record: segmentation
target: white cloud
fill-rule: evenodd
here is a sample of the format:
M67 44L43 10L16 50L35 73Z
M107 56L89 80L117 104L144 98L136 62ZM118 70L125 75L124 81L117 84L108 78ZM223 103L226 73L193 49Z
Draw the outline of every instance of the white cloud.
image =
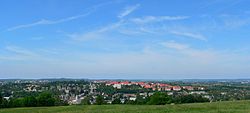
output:
M133 6L129 6L124 9L125 10L121 12L118 16L118 18L122 18L128 15L134 11L141 6L139 5L141 4L137 4Z
M173 41L168 41L170 42L164 42L160 44L162 45L169 48L180 50L188 49L190 47L188 45L177 43Z
M104 32L115 29L119 27L124 24L124 20L120 20L120 21L113 23L103 27L96 31L100 32Z
M5 49L10 52L14 53L18 55L31 56L40 56L35 53L31 51L27 50L26 49L15 46L7 46Z
M48 25L57 24L70 21L78 19L84 17L88 15L94 11L98 8L103 6L106 5L113 3L113 1L108 2L102 3L101 3L93 6L87 9L89 10L84 14L82 14L74 16L64 18L57 20L52 20L42 19L40 20L29 24L25 24L12 27L7 29L7 31L11 31L23 28L27 28L36 26L41 25Z
M166 42L163 42L160 44L167 48L176 50L176 53L179 53L183 55L183 56L190 57L190 59L195 60L199 60L200 63L208 63L216 61L219 57L221 57L222 54L219 52L213 50L205 49L201 49L203 50L193 48L186 44L180 43L178 43L174 41L170 41Z
M62 56L58 56L59 54L62 55L63 55L61 51L58 49L49 48L45 49L29 49L17 46L15 46L9 45L11 46L6 46L3 50L4 54L1 54L0 57L0 61L39 61L53 61L57 60L57 59ZM56 54L57 56L55 56Z
M4 48L4 52L5 54L0 55L0 61L23 61L25 60L30 61L36 59L41 59L42 57L41 55L36 53L36 52L20 47L16 46L7 46Z
M18 25L7 29L7 31L11 31L19 29L32 27L40 25L49 25L62 23L74 20L87 16L98 8L103 6L106 5L113 3L113 1L109 2L107 2L95 5L95 6L88 8L88 11L84 14L82 14L74 16L64 18L57 20L52 20L42 19L38 21L28 24Z
M89 13L90 15L90 12L86 12L88 13L80 15L70 17L64 18L57 20L51 20L43 19L39 21L33 23L20 25L12 27L7 29L7 31L11 31L19 29L32 27L40 25L46 25L57 24L70 21L81 18L88 15Z
M69 34L68 37L74 41L86 41L96 39L100 37L99 33L94 31L90 31L92 32L89 32L81 34L77 33Z
M191 38L200 40L207 41L207 38L204 36L198 33L184 32L174 31L170 31L171 34L182 36Z
M165 21L180 20L188 19L190 17L186 16L144 16L146 17L139 18L135 18L129 19L133 22L139 24L143 24L157 22Z
M24 57L10 56L0 56L0 61L20 61L26 59Z
M224 26L227 28L238 28L242 27L247 26L250 24L250 18L248 17L242 17L235 15L222 15L221 17L223 18L221 18L224 23Z
M95 30L83 33L75 33L68 35L72 40L79 41L85 41L99 38L104 36L105 33L113 30L121 26L124 22L122 19L121 21L114 23L108 25Z

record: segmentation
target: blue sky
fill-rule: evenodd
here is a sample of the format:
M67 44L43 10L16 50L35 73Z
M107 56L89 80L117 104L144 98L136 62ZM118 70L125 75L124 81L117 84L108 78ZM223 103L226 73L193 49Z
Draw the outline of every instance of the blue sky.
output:
M75 0L71 1L51 0L1 0L0 6L0 78L57 78L61 77L74 78L80 78L147 79L159 79L224 78L249 78L250 72L250 31L250 1L246 0L190 0L186 1L182 0L119 0Z

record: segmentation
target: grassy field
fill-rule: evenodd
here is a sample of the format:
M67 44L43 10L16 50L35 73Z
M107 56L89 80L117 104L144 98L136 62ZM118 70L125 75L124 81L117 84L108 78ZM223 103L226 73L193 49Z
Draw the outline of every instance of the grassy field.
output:
M250 113L250 101L236 101L234 102L226 102L206 103L185 104L177 105L96 105L86 106L82 105L76 106L71 106L51 107L47 107L27 108L22 108L2 109L1 108L0 113Z

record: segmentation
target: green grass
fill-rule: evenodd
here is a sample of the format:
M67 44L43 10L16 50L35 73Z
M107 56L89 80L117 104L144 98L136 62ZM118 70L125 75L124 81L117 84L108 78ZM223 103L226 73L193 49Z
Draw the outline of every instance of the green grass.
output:
M95 105L87 106L83 105L75 106L70 106L50 107L45 107L25 108L20 108L2 109L1 108L0 113L250 113L250 101L236 101L234 102L225 102L205 103L184 104L174 105Z

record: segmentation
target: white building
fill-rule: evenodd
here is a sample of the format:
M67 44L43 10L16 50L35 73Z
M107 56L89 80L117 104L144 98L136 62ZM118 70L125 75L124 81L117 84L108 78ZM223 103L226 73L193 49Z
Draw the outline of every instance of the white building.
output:
M120 84L114 84L113 87L119 89L121 89L122 85Z

